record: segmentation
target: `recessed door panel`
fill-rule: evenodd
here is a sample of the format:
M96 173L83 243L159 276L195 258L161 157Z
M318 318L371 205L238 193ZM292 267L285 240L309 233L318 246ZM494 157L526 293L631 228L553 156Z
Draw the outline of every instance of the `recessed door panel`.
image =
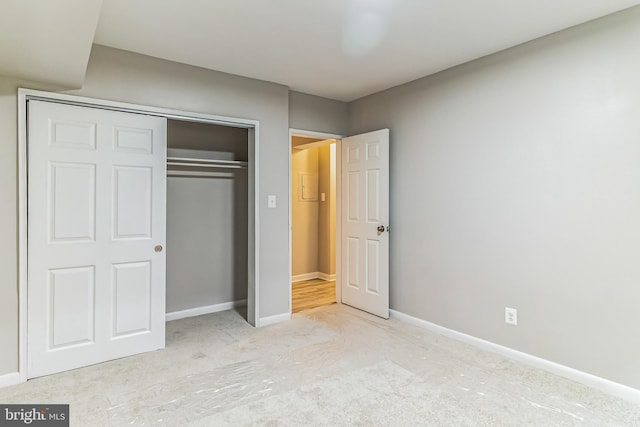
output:
M351 172L347 174L347 189L346 200L347 218L349 221L356 222L359 220L360 216L359 190L360 186L360 174L357 172Z
M380 242L377 240L367 240L366 245L366 253L367 261L366 265L367 271L367 284L366 288L367 292L377 295L380 293L379 267L380 251Z
M65 347L92 343L94 339L94 317L95 313L94 300L95 270L93 266L75 268L51 270L49 273L48 288L49 308L48 312L49 326L49 350L59 349Z
M347 164L357 164L360 160L360 148L359 144L355 143L349 146L347 152L346 161L347 159Z
M366 144L367 148L367 160L378 160L380 157L380 145L377 141L375 142L371 142Z
M85 150L95 150L96 146L96 123L68 122L51 119L50 122L49 143L51 147L60 148L80 149Z
M147 238L151 237L152 169L147 167L128 167L116 166L114 170L114 214L113 218L114 224L114 239Z
M150 331L151 325L150 321L151 307L151 262L138 262L136 263L119 264L113 266L113 310L114 327L113 336L117 337L130 334Z
M380 170L368 170L366 174L366 194L367 216L367 223L378 223L382 221L380 214L379 192L380 192Z
M95 202L96 198L95 177L95 165L91 164L51 163L48 182L50 199L48 212L50 217L49 235L51 243L68 242L93 241L95 234Z
M127 128L116 127L114 130L114 149L116 152L120 152L144 154L153 154L153 133L151 129Z

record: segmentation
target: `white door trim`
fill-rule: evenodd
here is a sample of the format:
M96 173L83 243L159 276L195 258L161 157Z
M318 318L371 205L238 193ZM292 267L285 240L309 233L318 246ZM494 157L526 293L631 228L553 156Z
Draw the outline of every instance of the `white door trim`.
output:
M290 317L292 313L292 290L291 283L293 278L292 269L292 186L292 149L291 142L294 135L326 139L336 139L336 189L338 193L336 200L336 301L341 304L341 248L339 243L341 234L341 199L339 195L341 184L341 140L344 135L290 128L289 133L288 172L289 204L288 208L289 226L288 230L289 238L289 280L288 295L289 307L288 312Z
M19 236L18 243L19 269L18 273L19 321L19 372L20 382L27 381L27 298L28 276L27 220L27 104L27 100L39 100L150 115L155 115L167 118L245 128L249 130L249 252L248 256L249 260L248 272L249 276L247 314L249 323L255 326L259 318L259 223L259 121L255 120L215 115L113 101L56 93L19 88L17 101L18 119L18 224Z

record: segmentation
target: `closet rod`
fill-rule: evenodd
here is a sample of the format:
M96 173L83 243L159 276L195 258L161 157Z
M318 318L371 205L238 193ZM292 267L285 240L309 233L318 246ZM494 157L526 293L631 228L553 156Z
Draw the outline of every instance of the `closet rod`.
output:
M212 159L196 158L174 157L167 157L167 164L173 163L188 164L205 164L228 165L232 165L247 166L248 162L244 161L228 160L220 160Z
M246 169L247 167L246 165L238 164L218 164L198 163L176 162L167 162L167 166L193 167L206 168L214 168L237 169Z
M181 171L167 170L167 176L180 177L197 177L220 178L232 178L233 176L230 171L226 173L224 172L200 171Z

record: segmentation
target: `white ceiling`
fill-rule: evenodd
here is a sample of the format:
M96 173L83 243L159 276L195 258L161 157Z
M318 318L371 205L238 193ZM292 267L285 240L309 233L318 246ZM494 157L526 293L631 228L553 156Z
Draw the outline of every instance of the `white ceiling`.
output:
M3 12L0 16L0 74L23 75L34 73L33 60L39 59L37 72L63 84L80 83L76 75L84 73L89 50L77 48L95 43L188 64L282 84L294 90L340 100L349 101L504 49L638 4L639 0L307 0L57 0L3 0ZM103 2L96 28L95 7ZM24 21L34 21L24 29Z

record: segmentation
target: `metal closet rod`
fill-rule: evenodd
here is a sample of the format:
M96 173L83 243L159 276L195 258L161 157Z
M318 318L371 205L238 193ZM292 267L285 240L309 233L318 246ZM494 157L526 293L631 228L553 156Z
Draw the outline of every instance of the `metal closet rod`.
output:
M195 167L214 168L233 168L231 169L247 168L248 162L244 161L222 160L195 158L173 157L167 157L167 165L170 166Z
M167 170L167 176L172 177L193 177L216 178L216 179L223 178L232 179L234 175L232 172L204 171L188 171L182 170L178 171L172 170Z

